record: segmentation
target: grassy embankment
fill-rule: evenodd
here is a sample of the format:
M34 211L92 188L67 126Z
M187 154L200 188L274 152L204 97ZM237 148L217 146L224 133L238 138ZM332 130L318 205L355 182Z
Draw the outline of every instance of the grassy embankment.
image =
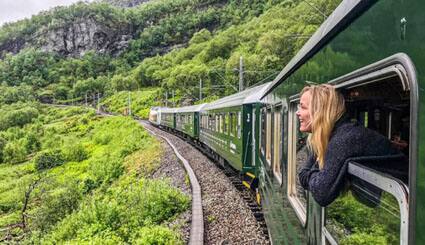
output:
M104 118L96 115L92 109L72 108L55 108L26 104L17 106L24 109L17 110L13 106L3 107L1 120L9 126L0 130L0 229L0 238L4 239L9 233L15 241L49 244L69 242L74 243L109 243L170 244L181 243L181 239L177 231L167 227L167 223L190 206L189 198L165 182L145 178L158 166L161 153L159 143L145 132L133 119L122 117L112 117Z

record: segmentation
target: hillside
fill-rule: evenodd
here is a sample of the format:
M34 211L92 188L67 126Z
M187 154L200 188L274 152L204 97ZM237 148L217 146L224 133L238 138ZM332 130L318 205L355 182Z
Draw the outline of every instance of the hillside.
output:
M90 103L96 96L105 97L120 91L133 90L152 85L165 87L165 83L150 79L150 72L157 70L154 65L145 74L141 74L147 67L138 65L148 57L161 57L177 49L192 50L201 41L213 38L221 32L244 24L278 5L284 0L268 1L225 1L159 0L145 3L132 8L118 8L103 2L98 2L89 4L81 2L68 7L59 7L22 21L4 25L0 30L0 52L2 56L0 63L0 90L4 91L4 103L12 103L29 98L46 103L62 102L84 102L87 97ZM176 97L194 102L195 98L190 93L182 93L176 90ZM218 53L214 56L220 57L224 54ZM149 79L140 79L146 75ZM160 94L166 94L163 89ZM188 88L189 92L194 89Z
M94 243L131 243L146 244L147 239L154 244L162 239L174 244L181 244L180 234L164 225L189 207L189 198L166 182L147 178L158 165L161 152L159 142L150 136L132 118L118 117L110 117L106 118L96 115L93 110L78 107L64 108L50 107L34 104L18 104L1 108L0 150L0 243L24 243L49 244L78 243L90 241ZM146 202L134 202L140 198Z

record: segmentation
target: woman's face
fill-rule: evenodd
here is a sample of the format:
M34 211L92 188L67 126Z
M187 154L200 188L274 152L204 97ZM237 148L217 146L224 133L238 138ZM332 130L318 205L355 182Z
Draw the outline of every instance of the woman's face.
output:
M311 95L309 91L305 91L302 95L300 99L300 104L298 109L296 113L300 121L300 131L302 132L306 132L311 133L311 121L309 111L310 101Z

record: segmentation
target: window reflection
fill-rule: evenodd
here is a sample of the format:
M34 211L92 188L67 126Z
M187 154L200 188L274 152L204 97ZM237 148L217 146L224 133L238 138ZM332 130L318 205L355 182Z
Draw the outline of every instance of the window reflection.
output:
M299 120L296 120L296 196L304 207L306 207L306 202L307 204L306 197L306 193L304 189L301 185L298 178L298 174L301 170L301 168L305 163L307 161L308 155L308 150L306 142L307 137L307 133L303 133L299 131Z
M348 191L343 194L330 205L326 209L325 227L338 244L400 244L400 211L397 199L389 193L367 184L354 176L355 184L351 185Z

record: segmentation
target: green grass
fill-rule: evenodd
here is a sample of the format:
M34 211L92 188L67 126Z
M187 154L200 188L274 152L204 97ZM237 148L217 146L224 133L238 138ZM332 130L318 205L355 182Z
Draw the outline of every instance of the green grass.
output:
M20 242L40 244L71 243L111 243L182 244L180 235L164 225L189 207L190 199L178 190L170 186L167 182L144 179L159 166L161 153L160 143L152 137L136 122L128 117L105 117L97 116L92 109L76 108L55 108L40 106L40 115L30 123L22 127L8 129L0 133L7 142L12 142L35 134L39 144L35 150L24 152L26 160L20 163L0 163L0 229L12 224L21 222L21 212L25 198L25 193L33 183L37 183L28 200L27 217L27 225L32 233L25 233L21 228L9 230ZM54 152L54 157L44 157L44 168L35 168L35 158L47 152ZM59 158L62 163L56 164ZM0 232L0 238L5 234Z

